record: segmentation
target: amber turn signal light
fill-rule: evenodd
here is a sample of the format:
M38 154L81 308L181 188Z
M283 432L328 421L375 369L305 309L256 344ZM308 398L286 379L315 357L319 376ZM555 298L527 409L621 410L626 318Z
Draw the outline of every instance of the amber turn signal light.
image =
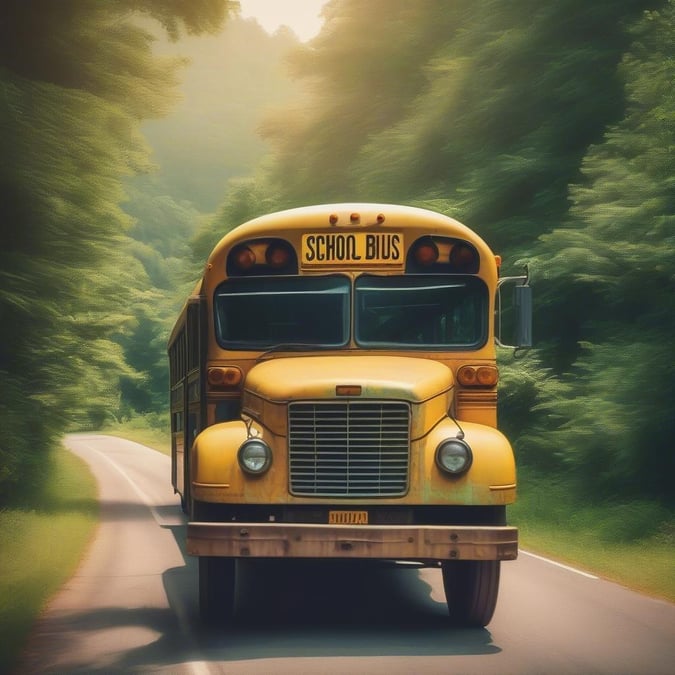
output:
M212 367L207 370L207 381L212 387L221 388L235 388L241 383L242 375L240 369L232 366L227 366L225 367Z
M498 371L495 366L487 365L480 366L466 365L460 368L457 373L457 380L461 385L471 387L488 387L495 386L498 381Z
M362 389L361 385L336 385L336 396L360 396L362 393Z

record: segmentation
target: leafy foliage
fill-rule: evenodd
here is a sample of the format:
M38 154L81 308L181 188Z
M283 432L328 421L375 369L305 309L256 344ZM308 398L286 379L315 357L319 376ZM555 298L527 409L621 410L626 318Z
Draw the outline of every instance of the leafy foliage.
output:
M119 417L126 420L130 416L164 409L167 405L168 377L166 342L176 314L199 274L210 247L191 263L190 241L199 225L218 204L227 183L231 181L231 192L236 200L238 182L235 176L249 173L265 152L265 144L254 132L262 108L288 99L296 88L278 65L283 53L298 42L288 32L269 36L257 23L234 18L217 35L182 38L177 45L159 37L153 50L164 57L171 57L185 61L180 89L183 98L165 118L143 122L142 130L152 147L156 171L126 180L126 198L122 207L134 220L128 235L133 239L129 252L140 264L135 297L128 308L132 316L123 335L115 340L122 346L126 362L133 366L134 373L121 377ZM200 240L217 241L224 234L214 230L211 238L200 233ZM255 195L261 206L268 200L262 195Z
M182 69L181 98L170 114L160 119L146 121L141 128L153 149L153 160L158 166L150 180L135 180L134 184L147 195L170 196L179 203L190 202L192 207L203 213L211 213L217 209L229 180L250 174L269 149L256 132L263 111L285 104L298 93L299 87L290 80L283 64L284 54L297 43L291 34L282 32L269 36L257 23L240 19L231 19L224 30L215 35L190 37L175 44L159 39L155 51L167 58L183 58L187 65Z
M565 448L565 461L590 483L597 481L604 492L620 490L672 497L667 477L675 468L671 440L675 431L671 411L675 398L675 370L671 343L675 328L675 299L673 293L675 261L675 176L675 99L672 86L675 76L674 8L671 1L660 10L647 13L634 29L635 41L620 65L627 98L626 117L608 129L603 142L590 148L582 166L584 181L572 188L571 224L543 237L537 263L555 300L544 309L547 316L555 312L575 317L573 335L554 344L550 351L561 362L572 360L574 369L583 373L576 385L567 428L561 431L555 444ZM570 351L570 342L582 335L585 341ZM543 330L545 340L554 341L555 336Z
M278 150L278 161L271 175L283 198L297 203L355 199L407 202L446 200L448 212L489 234L491 244L499 250L521 248L526 252L535 235L553 229L567 210L567 186L575 178L588 144L599 140L606 124L622 113L622 88L615 69L631 39L623 25L651 3L635 1L589 3L572 0L543 3L519 0L510 3L429 0L414 3L395 1L361 3L348 1L330 3L325 31L296 58L296 68L316 93L300 115L295 109L269 123L265 131ZM376 25L376 39L366 39Z
M264 181L251 179L239 179L230 182L228 194L217 214L203 226L192 241L193 258L196 264L201 265L208 257L212 249L225 234L236 226L253 218L277 210L279 202L277 197L265 187Z
M0 184L0 234L5 243L0 252L0 371L4 382L0 392L0 420L4 430L0 452L0 486L5 499L19 482L24 486L39 476L42 455L52 439L70 424L98 427L119 405L120 379L137 377L114 338L124 333L132 317L128 308L139 271L129 256L126 233L131 219L119 208L123 197L122 178L148 169L148 149L138 129L141 120L165 112L172 101L176 77L174 61L156 59L151 53L152 36L134 20L139 13L160 20L172 34L216 29L229 4L221 0L164 3L151 0L115 0L101 4L80 0L8 0L0 6Z
M166 126L149 122L175 105L180 56L165 43L159 51L148 21L161 24L171 40L217 30L229 8L226 0L111 0L102 4L83 0L6 0L0 9L0 231L6 244L0 251L0 419L6 432L0 450L0 488L9 488L40 459L40 449L67 425L96 426L105 418L163 407L167 381L163 342L172 316L213 245L232 227L262 213L305 203L359 200L410 203L445 212L475 228L513 266L529 262L536 287L536 350L521 359L503 353L500 424L515 444L521 464L574 477L581 495L673 498L666 479L673 471L673 298L675 183L674 9L672 0L557 0L553 2L479 0L330 0L323 32L308 45L295 45L288 64L298 83L293 90L272 72L293 40L287 35L253 49L260 36L251 25L231 36L223 67L232 77L201 71L186 88L186 103ZM251 135L261 107L275 103L260 129L274 152L246 179L266 145ZM193 52L196 65L208 63L219 46L206 44ZM160 174L137 178L152 168L142 130L153 143ZM228 90L227 108L217 108L217 87ZM233 148L230 164L222 159Z

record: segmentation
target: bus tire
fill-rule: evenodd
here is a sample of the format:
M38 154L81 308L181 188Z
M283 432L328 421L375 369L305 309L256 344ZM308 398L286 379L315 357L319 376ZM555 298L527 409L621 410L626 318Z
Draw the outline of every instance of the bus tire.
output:
M232 619L234 612L236 577L236 562L234 558L199 556L199 600L200 616L203 622L210 624L226 624Z
M442 578L451 624L462 627L485 627L490 621L494 612L498 596L500 573L500 561L490 560L486 561L463 560L459 561L442 561Z

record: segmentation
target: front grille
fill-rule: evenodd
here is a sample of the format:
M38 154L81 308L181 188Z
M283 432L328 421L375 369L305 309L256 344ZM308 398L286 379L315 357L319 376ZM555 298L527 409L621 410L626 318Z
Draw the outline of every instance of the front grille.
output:
M406 493L408 486L410 406L403 402L357 401L290 403L289 408L289 441L290 489L292 494L302 496L343 497L380 497L399 496Z

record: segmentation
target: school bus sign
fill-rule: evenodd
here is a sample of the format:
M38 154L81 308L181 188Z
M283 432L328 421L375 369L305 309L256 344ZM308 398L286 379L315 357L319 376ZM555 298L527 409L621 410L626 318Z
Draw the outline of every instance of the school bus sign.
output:
M380 265L400 265L403 260L403 237L401 233L382 232L378 233L368 232L323 232L304 234L302 238L302 253L301 260L303 266L315 266L339 264L344 266L353 265L375 264Z

